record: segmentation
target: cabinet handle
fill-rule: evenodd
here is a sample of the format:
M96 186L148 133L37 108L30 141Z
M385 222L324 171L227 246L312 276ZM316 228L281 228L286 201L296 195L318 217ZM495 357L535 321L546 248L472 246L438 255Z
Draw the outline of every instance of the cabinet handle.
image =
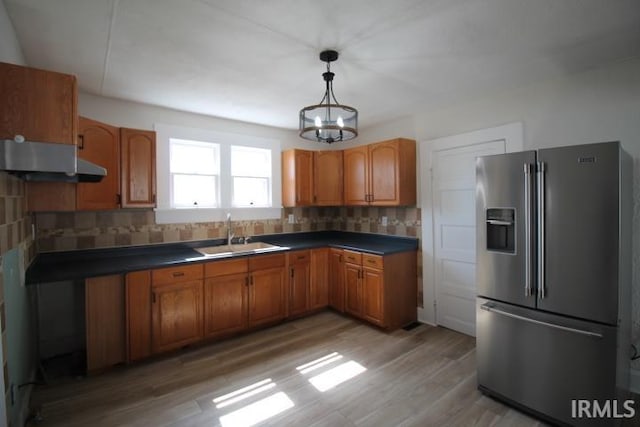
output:
M253 285L253 276L250 276L250 284Z
M79 134L78 137L79 142L78 147L79 150L83 150L84 148L84 136L81 134Z
M246 277L245 280L245 286L249 286L249 277Z
M173 277L179 277L184 276L184 272L175 272L171 275L173 275Z
M294 268L291 268L290 271L290 277L293 278L294 276Z
M155 304L156 302L156 293L154 292L152 292L152 304Z
M369 263L375 264L376 263L375 260L369 259L366 261Z
M121 205L122 203L122 195L117 193L116 198L117 205Z
M305 256L303 255L298 255L297 258L299 260L305 259Z

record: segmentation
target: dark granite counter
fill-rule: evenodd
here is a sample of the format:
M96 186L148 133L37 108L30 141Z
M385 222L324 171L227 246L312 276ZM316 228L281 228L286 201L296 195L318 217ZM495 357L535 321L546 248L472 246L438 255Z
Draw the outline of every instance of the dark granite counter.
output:
M224 244L224 239L140 246L40 253L26 271L26 284L31 285L35 284L84 279L90 277L125 273L130 271L143 270L193 262L207 262L231 257L254 256L246 253L232 254L213 257L204 256L194 249ZM284 251L322 247L326 246L353 250L380 255L417 250L419 241L415 238L398 237L366 233L331 231L313 232L291 233L255 236L251 241L260 241L282 247L278 251Z

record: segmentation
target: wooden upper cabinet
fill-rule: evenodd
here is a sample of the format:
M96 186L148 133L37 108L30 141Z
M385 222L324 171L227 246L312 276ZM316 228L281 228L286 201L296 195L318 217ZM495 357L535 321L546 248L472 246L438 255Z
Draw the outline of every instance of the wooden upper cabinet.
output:
M120 179L120 153L119 128L82 117L79 117L78 157L103 167L107 170L107 174L99 183L78 183L77 188L77 210L85 210L116 209L119 205Z
M314 205L321 206L339 206L343 204L343 150L337 150L335 151L318 151L314 152L314 162L313 160L314 174L313 184L314 192Z
M368 175L369 171L368 162L368 146L360 146L344 150L344 201L346 205L368 205L368 185L369 179Z
M415 141L401 138L393 140L369 145L369 200L370 204L379 206L416 205L416 148Z
M415 141L399 138L392 140L344 150L344 181L345 205L399 206L416 204L416 150Z
M76 144L77 128L77 84L75 76L4 63L0 63L0 139L12 139L17 135L23 135L27 141Z
M314 177L313 172L313 151L293 149L282 152L282 199L284 207L305 206L313 205L313 181Z
M122 170L121 179L121 204L123 208L138 207L154 207L156 203L156 173L155 169L156 161L156 137L155 132L135 129L120 128L121 154L121 166Z

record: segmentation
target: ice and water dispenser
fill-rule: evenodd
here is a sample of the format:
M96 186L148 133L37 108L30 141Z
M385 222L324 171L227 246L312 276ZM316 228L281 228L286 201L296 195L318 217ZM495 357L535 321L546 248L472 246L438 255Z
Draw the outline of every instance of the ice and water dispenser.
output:
M488 208L486 214L487 250L515 254L515 209L511 208Z

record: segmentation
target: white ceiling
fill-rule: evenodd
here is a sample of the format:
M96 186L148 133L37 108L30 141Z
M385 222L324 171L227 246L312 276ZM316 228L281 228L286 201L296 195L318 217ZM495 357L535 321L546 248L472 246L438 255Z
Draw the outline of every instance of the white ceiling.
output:
M81 90L95 94L153 104L181 110L285 128L296 128L299 108L319 102L325 86L321 76L326 66L317 58L320 51L329 47L340 51L340 58L331 67L336 74L334 88L338 101L359 109L361 126L409 114L414 110L427 110L549 78L560 77L608 63L640 56L640 0L213 0L4 0L28 64L37 67L77 74Z

